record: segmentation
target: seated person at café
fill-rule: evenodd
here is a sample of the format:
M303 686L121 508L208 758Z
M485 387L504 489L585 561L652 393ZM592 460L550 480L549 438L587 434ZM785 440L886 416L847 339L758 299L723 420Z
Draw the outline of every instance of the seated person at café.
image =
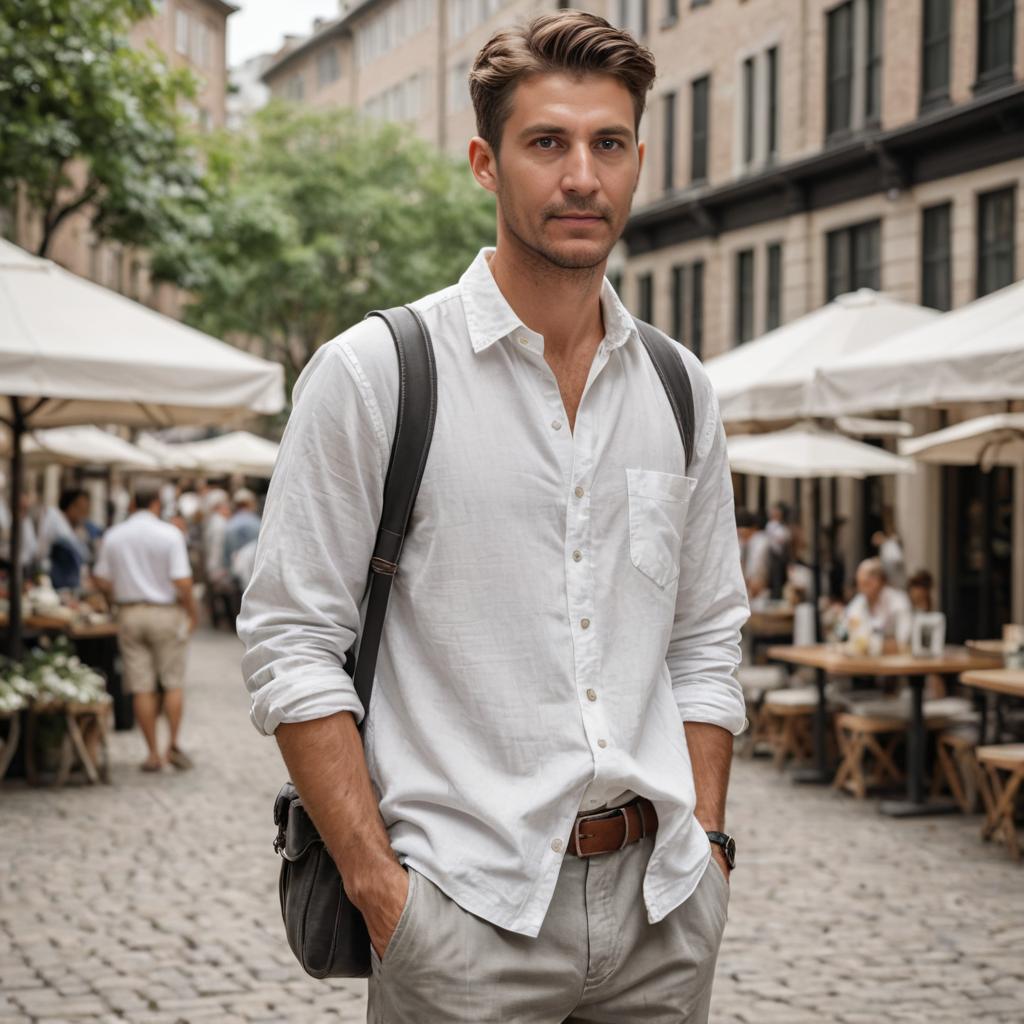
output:
M913 574L908 582L908 596L914 611L931 612L935 610L932 595L934 580L932 574L926 569L920 569Z
M844 618L849 636L863 632L879 633L886 639L896 638L901 621L907 622L912 612L910 600L905 592L888 585L885 570L879 558L869 558L859 565L856 575L857 593L846 608Z
M767 534L762 528L762 520L754 513L744 509L738 509L736 514L737 530L742 568L752 609L762 606L770 599L769 585L770 579L771 542Z

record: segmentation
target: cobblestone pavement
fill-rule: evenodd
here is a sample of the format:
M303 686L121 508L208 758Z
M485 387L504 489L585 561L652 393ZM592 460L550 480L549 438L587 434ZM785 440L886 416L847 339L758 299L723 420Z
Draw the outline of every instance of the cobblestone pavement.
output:
M238 672L239 644L231 637L201 632L194 642L184 744L197 760L194 772L153 776L138 772L142 744L136 735L115 735L113 786L30 791L17 783L5 784L0 800L0 1022L130 1021L136 1024L363 1021L364 983L317 983L301 974L284 942L278 917L270 803L284 775L273 744L250 728ZM999 849L980 844L977 819L945 818L898 822L880 818L874 807L818 790L797 789L761 761L735 764L729 822L741 845L712 1016L713 1024L770 1024L982 1021L1020 1024L1024 1019L1024 875Z

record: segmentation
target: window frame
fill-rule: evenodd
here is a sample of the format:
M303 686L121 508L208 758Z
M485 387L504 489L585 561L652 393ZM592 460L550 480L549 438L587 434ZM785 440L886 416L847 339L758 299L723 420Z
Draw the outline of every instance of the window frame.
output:
M766 247L766 275L765 282L766 294L765 317L765 331L771 331L782 325L783 243L779 241L769 243Z
M691 115L690 178L691 184L703 183L708 181L710 157L710 99L711 77L709 73L694 79L690 82L691 100ZM703 128L698 132L698 109L702 109ZM702 107L698 108L698 94L702 99Z
M922 0L921 17L922 21L921 52L920 109L926 110L945 103L949 101L952 47L952 0ZM929 55L937 47L945 47L944 78L939 86L928 81ZM945 26L936 25L936 6L945 11Z
M738 346L752 340L755 336L754 320L755 308L755 272L756 268L755 251L752 247L736 251L734 260L733 329L734 345Z
M704 259L699 259L691 262L688 275L689 281L689 329L687 344L691 351L698 359L702 358L704 335L705 283L706 276Z
M653 324L654 312L654 271L647 271L637 275L636 279L637 287L637 315L640 320Z
M977 194L975 243L976 247L975 272L975 297L979 298L998 290L1014 282L1016 278L1016 228L1017 188L1015 184ZM1009 203L1009 217L1000 217L997 213L993 219L998 224L1005 224L1008 228L1008 238L1002 239L997 237L987 242L984 237L986 229L986 215L989 204L995 204L1005 199ZM1009 264L1009 272L1004 279L987 280L988 274L985 265L986 260L998 259L1001 255Z
M1016 55L1016 3L1012 0L979 0L977 8L977 42L975 91L998 87L1013 81ZM991 39L1006 39L1009 53L1003 63L987 67L984 60L986 43ZM987 5L1002 5L994 11L986 11ZM995 23L990 36L988 22Z
M880 292L882 285L881 237L881 218L873 219L840 227L827 232L825 236L826 252L826 304L839 296L866 286ZM871 264L861 266L858 256L861 242L872 235L875 258ZM841 253L845 265L845 278L839 288L834 288L834 281L839 275L834 272L833 255ZM871 271L872 280L864 280L864 269Z
M663 141L662 164L662 183L663 191L670 192L675 189L676 153L676 116L677 94L674 90L663 94Z

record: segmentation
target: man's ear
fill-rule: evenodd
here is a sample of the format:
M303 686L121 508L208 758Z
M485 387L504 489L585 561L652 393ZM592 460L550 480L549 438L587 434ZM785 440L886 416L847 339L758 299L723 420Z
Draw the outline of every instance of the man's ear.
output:
M646 152L646 146L645 142L641 141L638 144L638 183L643 166Z
M478 183L487 190L493 193L497 192L497 157L489 143L478 135L470 140L468 153L471 170Z

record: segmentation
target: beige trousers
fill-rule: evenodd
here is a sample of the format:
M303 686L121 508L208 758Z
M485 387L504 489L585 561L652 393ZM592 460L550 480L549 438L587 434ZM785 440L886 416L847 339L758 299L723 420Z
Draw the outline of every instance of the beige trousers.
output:
M658 924L649 925L640 889L654 840L649 838L617 852L586 859L566 856L541 932L535 940L497 927L461 909L426 878L411 870L408 901L382 961L374 953L367 1019L370 1024L623 1024L707 1024L715 964L727 916L729 886L716 862L712 860L693 895Z

